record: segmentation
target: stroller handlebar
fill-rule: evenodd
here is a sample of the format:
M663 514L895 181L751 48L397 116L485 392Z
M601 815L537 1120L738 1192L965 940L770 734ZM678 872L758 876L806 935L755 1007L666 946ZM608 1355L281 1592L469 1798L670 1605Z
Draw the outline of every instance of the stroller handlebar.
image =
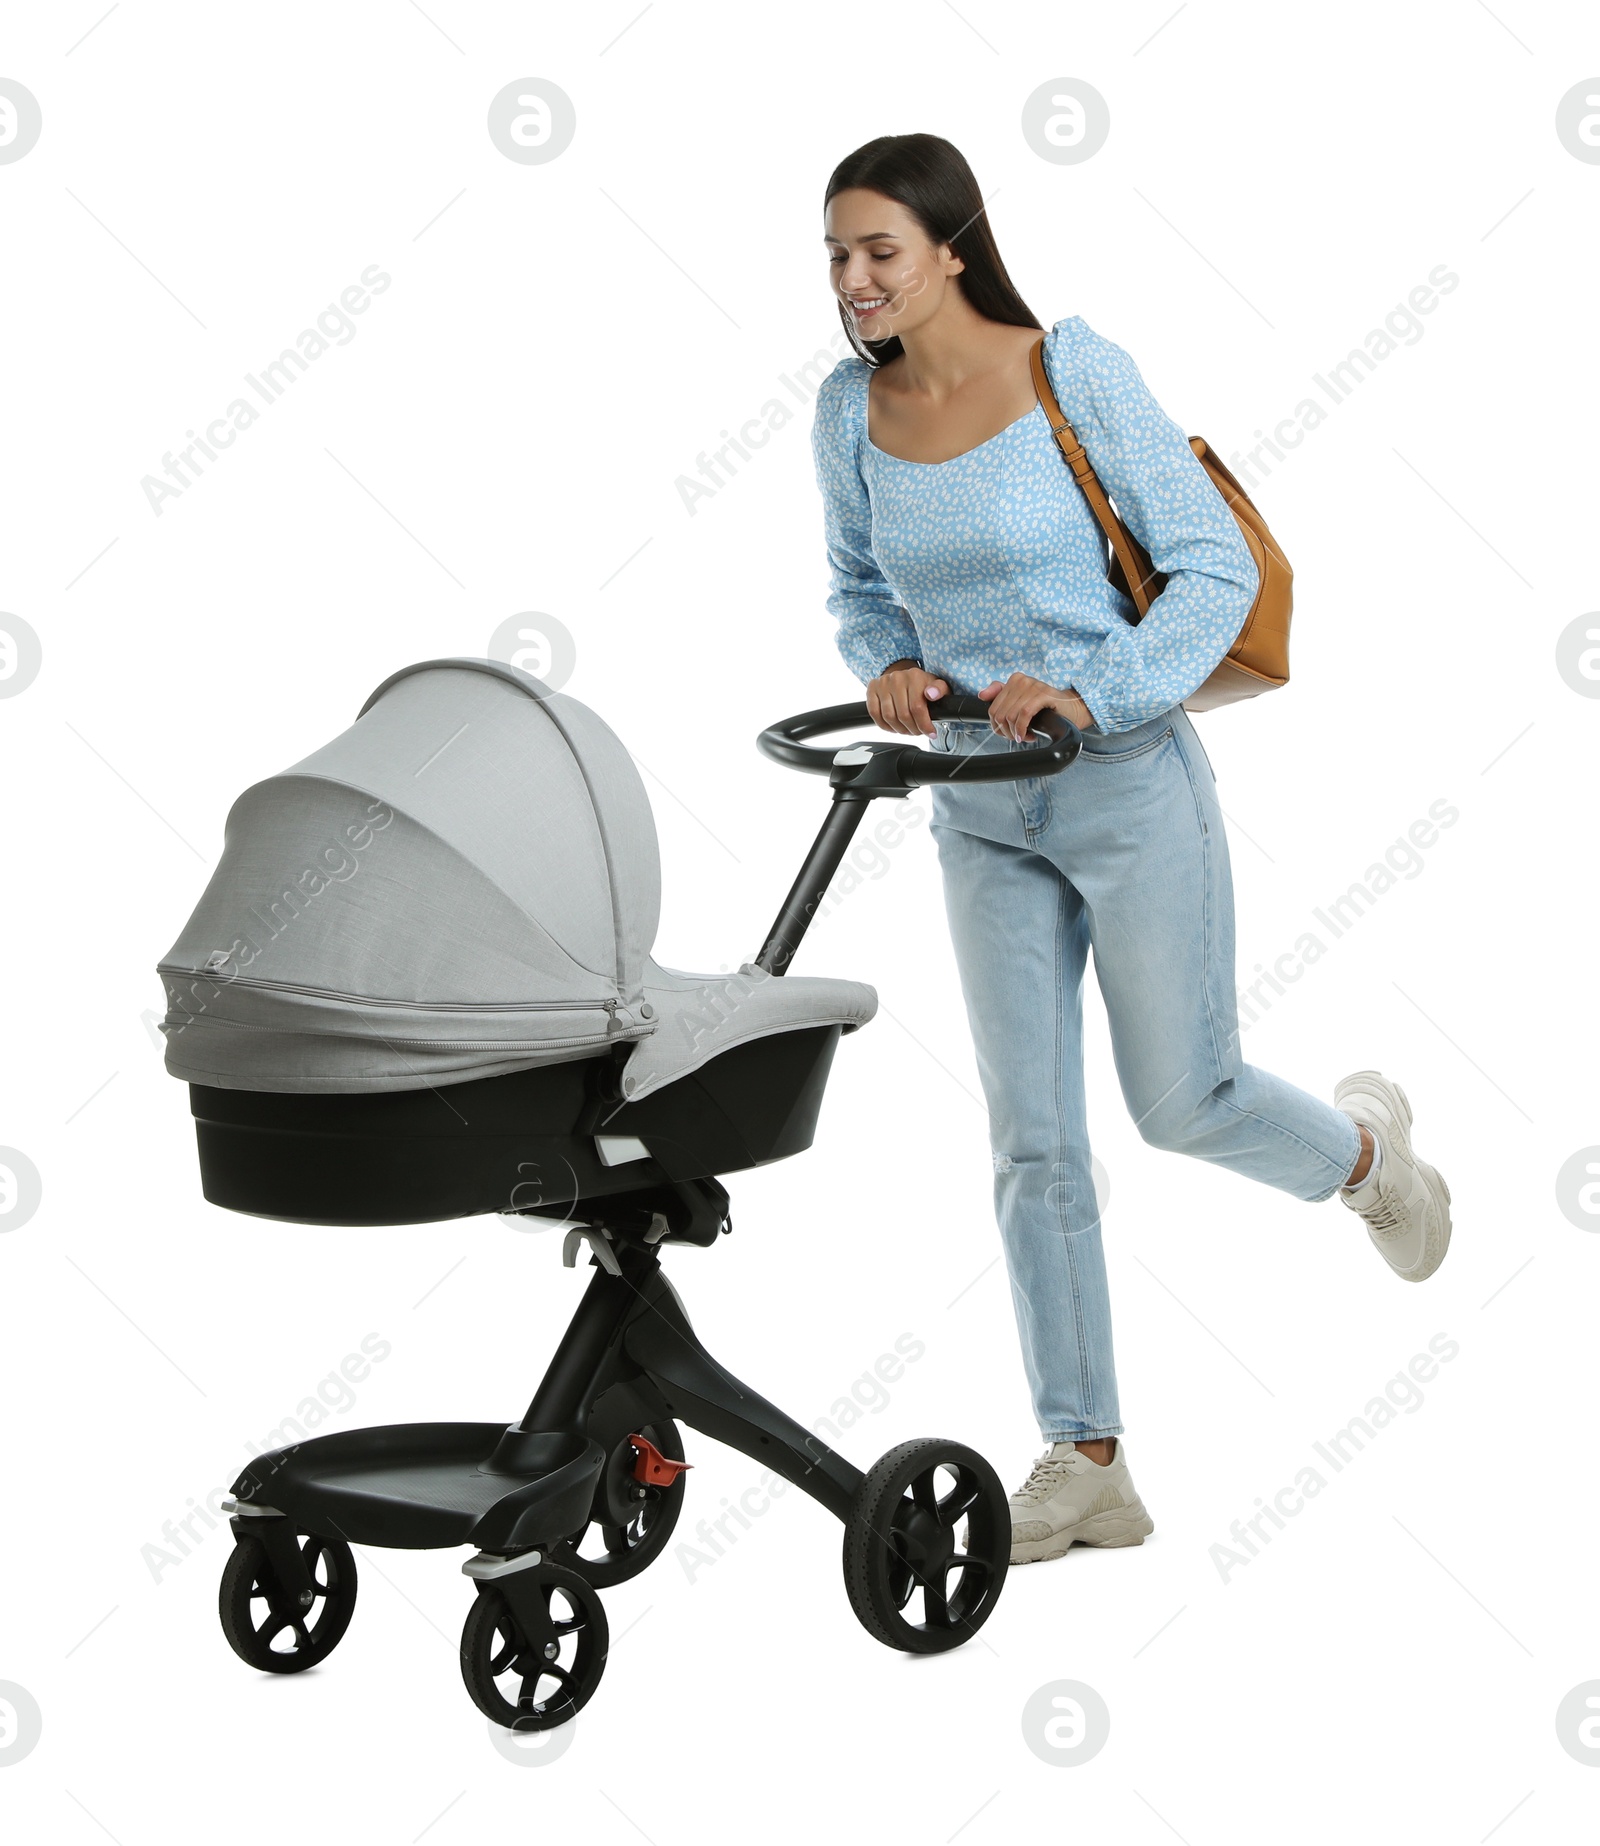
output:
M864 701L811 710L767 727L756 740L762 753L785 766L828 777L834 791L828 814L754 964L774 976L785 974L870 802L877 797L908 794L915 787L932 784L1004 782L1058 773L1078 757L1083 739L1077 727L1053 710L1040 711L1029 728L1045 741L1033 747L983 753L937 753L906 744L875 739L838 750L808 747L804 740L872 723ZM990 708L979 698L954 694L927 707L935 719L988 720Z
M838 797L863 799L907 793L914 787L933 784L1002 782L1057 774L1075 760L1081 748L1081 733L1070 721L1051 709L1039 711L1029 728L1044 741L1030 748L989 753L937 753L906 744L875 739L846 749L809 748L804 740L873 723L864 701L812 710L775 723L758 734L757 747L771 759L802 772L829 776ZM983 700L967 695L951 695L927 706L933 719L988 720L990 708Z

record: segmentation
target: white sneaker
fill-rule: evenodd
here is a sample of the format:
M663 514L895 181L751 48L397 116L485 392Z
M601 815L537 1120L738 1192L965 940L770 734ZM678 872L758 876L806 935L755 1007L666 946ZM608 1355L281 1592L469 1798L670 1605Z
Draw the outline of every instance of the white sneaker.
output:
M1122 1437L1118 1437L1111 1463L1101 1466L1076 1449L1072 1442L1057 1442L1036 1461L1026 1483L1010 1497L1013 1539L1010 1562L1014 1565L1062 1557L1074 1542L1109 1548L1142 1544L1144 1537L1153 1531L1153 1524L1130 1479Z
M1449 1188L1436 1169L1415 1157L1410 1144L1411 1109L1403 1089L1374 1070L1350 1074L1335 1087L1334 1104L1371 1132L1376 1144L1376 1166L1359 1187L1339 1189L1338 1198L1365 1220L1369 1237L1397 1274L1410 1281L1424 1280L1438 1268L1449 1246L1451 1227Z

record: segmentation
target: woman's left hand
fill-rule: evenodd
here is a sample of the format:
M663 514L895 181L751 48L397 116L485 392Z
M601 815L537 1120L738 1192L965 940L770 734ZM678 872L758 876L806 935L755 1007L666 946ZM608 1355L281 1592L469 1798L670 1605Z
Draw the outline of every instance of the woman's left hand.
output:
M1019 671L1003 683L997 679L977 694L980 698L990 702L991 725L1001 734L1020 741L1026 738L1033 718L1040 710L1048 708L1058 711L1081 730L1094 729L1095 720L1077 691L1059 689Z

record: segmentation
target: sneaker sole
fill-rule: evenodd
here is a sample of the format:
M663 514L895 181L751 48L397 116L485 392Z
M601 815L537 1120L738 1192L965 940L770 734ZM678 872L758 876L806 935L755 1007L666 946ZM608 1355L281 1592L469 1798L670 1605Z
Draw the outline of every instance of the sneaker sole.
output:
M1013 1542L1010 1561L1014 1565L1053 1560L1063 1556L1076 1543L1098 1548L1117 1548L1140 1545L1153 1530L1153 1523L1141 1501L1136 1500L1131 1504L1089 1517L1044 1539Z
M1398 1119L1400 1131L1392 1137L1403 1156L1421 1174L1434 1208L1432 1234L1427 1237L1419 1261L1408 1270L1393 1263L1380 1239L1368 1237L1396 1275L1407 1281L1419 1282L1431 1276L1441 1264L1449 1246L1452 1226L1450 1207L1451 1197L1447 1183L1433 1166L1416 1158L1409 1139L1414 1115L1403 1087L1374 1070L1359 1071L1340 1084L1334 1103L1351 1090L1366 1086L1375 1090Z
M1450 1195L1448 1186L1437 1170L1425 1162L1413 1161L1424 1181L1434 1208L1431 1221L1432 1228L1425 1241L1423 1252L1416 1265L1408 1270L1390 1263L1390 1268L1404 1280L1418 1282L1431 1276L1442 1262L1449 1247L1451 1234ZM1382 1253L1383 1247L1380 1243L1376 1245Z

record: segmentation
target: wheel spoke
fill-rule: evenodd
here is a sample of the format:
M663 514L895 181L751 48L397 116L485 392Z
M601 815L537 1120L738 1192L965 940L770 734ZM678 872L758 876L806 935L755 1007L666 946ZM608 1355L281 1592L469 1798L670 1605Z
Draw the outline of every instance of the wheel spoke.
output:
M952 1555L945 1568L976 1572L986 1576L993 1576L994 1565L992 1560L975 1553L967 1552L959 1552Z
M886 1561L887 1586L891 1597L897 1607L904 1608L917 1586L919 1577L903 1548L904 1542L899 1534L892 1534Z
M922 1580L921 1585L923 1596L924 1618L928 1626L944 1628L950 1626L950 1611L948 1593L942 1571L935 1578Z
M337 1559L332 1547L327 1541L317 1538L307 1538L302 1549L302 1555L312 1588L317 1595L332 1598L342 1587Z
M946 1594L957 1621L965 1621L986 1603L993 1593L994 1569L989 1560L968 1556L953 1558L947 1569L955 1569L958 1573L952 1593L946 1577Z
M569 1672L557 1662L540 1660L531 1664L531 1669L523 1672L519 1698L517 1702L519 1712L536 1713L547 1711L552 1704L573 1699L573 1689ZM542 1698L536 1698L540 1680L553 1679L557 1682L556 1689Z
M926 1625L948 1628L964 1625L972 1616L975 1605L981 1604L988 1593L994 1572L990 1561L972 1556L958 1556L948 1561L939 1572L937 1578L922 1583ZM949 1577L956 1572L956 1581L952 1589ZM969 1572L978 1580L969 1583Z
M941 1498L938 1491L938 1476L942 1468L948 1468L951 1464L939 1464L913 1479L909 1488L910 1497L919 1508L932 1514L941 1526L950 1527L967 1512L978 1498L979 1488L976 1478L965 1468L955 1470L955 1481Z
M530 1658L538 1660L543 1658L543 1647L556 1637L556 1624L550 1615L549 1604L555 1586L539 1585L542 1594L532 1622L526 1628L521 1620L513 1619L513 1630L521 1635Z
M493 1630L489 1652L488 1670L492 1675L497 1677L511 1669L518 1657L519 1643L515 1634L505 1623L498 1623Z
M936 1511L940 1524L947 1528L951 1527L971 1509L979 1495L979 1486L975 1479L963 1472L956 1484L945 1498L938 1503Z

